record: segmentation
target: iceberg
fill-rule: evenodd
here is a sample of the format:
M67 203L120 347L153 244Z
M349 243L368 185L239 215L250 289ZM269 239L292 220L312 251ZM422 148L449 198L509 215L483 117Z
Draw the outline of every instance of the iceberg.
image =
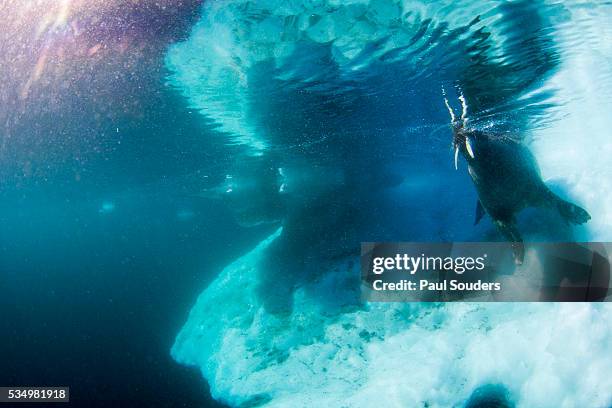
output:
M607 407L612 400L612 380L608 374L612 365L612 354L608 351L612 340L612 315L608 304L477 304L370 303L357 306L342 302L358 290L359 266L346 261L331 267L322 279L300 288L293 293L293 311L286 315L267 313L257 295L260 262L269 246L280 235L280 229L247 254L226 267L217 278L199 297L172 349L172 356L180 363L198 366L211 385L212 396L233 406L300 407L312 406L355 407L388 406L423 406L438 407L461 406L479 386L502 383L518 406L558 407L563 406ZM341 303L333 307L320 301L321 296Z
M483 113L474 125L524 133L540 164L544 178L562 193L587 208L594 218L587 225L563 235L564 239L603 241L612 239L612 186L609 159L612 148L610 109L612 97L610 5L579 2L518 1L505 5L482 1L318 0L207 1L189 39L171 46L166 57L170 84L179 90L193 107L217 124L220 136L254 156L273 157L288 174L314 164L338 184L350 182L354 165L374 175L358 191L376 191L373 201L386 197L373 188L388 176L375 174L384 165L408 174L402 181L385 186L397 202L414 202L439 217L415 219L398 239L456 239L487 240L492 233L484 227L466 235L466 222L451 221L449 214L471 214L474 196L467 181L452 170L448 139L440 135L447 121L440 90L460 82L471 110ZM298 281L284 280L282 275L299 275L304 271L288 262L277 268L268 261L273 249L287 235L286 225L313 220L294 218L224 269L199 297L170 351L177 362L199 367L214 397L233 406L297 407L464 406L469 399L492 391L507 395L510 404L523 407L608 407L612 405L612 308L607 304L360 303L359 298L359 258L343 252L314 264L318 272ZM270 310L262 293L278 291L273 285L286 286L287 310ZM340 189L330 189L335 204L349 202L355 197ZM540 230L525 233L525 240L555 239ZM283 183L280 196L299 189ZM326 171L340 161L341 171ZM322 194L318 184L308 194ZM453 190L440 199L441 189ZM413 163L402 162L407 154Z
M597 215L588 225L588 231L579 238L584 240L605 242L610 240L612 233L612 167L608 159L612 153L612 146L610 110L612 99L612 88L606 85L612 84L612 72L609 67L612 62L612 25L606 15L596 13L592 10L580 8L574 11L574 18L577 24L566 28L560 35L571 38L581 37L580 45L567 50L560 71L548 81L547 86L557 89L557 97L564 113L552 125L535 133L532 148L537 157L544 177L554 181L563 186L570 195L579 199L587 208L591 208Z

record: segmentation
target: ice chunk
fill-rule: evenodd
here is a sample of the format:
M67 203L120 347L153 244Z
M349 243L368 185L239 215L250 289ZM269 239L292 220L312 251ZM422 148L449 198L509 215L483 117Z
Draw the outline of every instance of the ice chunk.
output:
M612 309L609 304L377 304L353 305L358 259L346 258L324 266L320 277L291 292L292 313L274 314L266 311L258 289L270 272L262 267L270 246L281 234L280 229L243 257L230 264L200 296L172 349L173 358L182 363L198 366L210 384L213 395L233 405L298 406L416 406L445 407L463 403L488 384L499 384L520 407L607 406L612 405L612 352ZM201 20L186 41L170 48L166 61L171 73L169 80L199 109L216 122L233 140L260 152L267 148L265 134L260 133L249 97L252 90L252 68L271 61L279 78L301 82L313 81L322 70L321 60L341 74L380 63L381 51L415 52L432 41L431 29L450 30L470 24L497 41L486 53L503 52L508 33L489 23L485 30L475 15L490 23L500 18L487 2L477 1L413 1L328 0L258 1L239 0L234 2L205 2ZM560 47L564 47L562 68L545 85L558 90L563 112L554 126L536 129L532 146L546 178L560 179L561 194L586 207L593 217L581 233L580 239L609 241L612 233L612 188L609 159L612 152L609 115L610 85L610 25L603 19L587 26L573 22L590 19L592 10L575 7L571 24L562 24ZM454 233L449 222L419 220L411 228ZM300 59L299 67L290 63L295 49L314 57ZM441 203L434 211L447 216L455 203ZM377 109L383 105L391 92L376 94ZM586 46L568 47L577 38L584 39ZM444 14L445 26L437 26L434 17ZM403 89L402 99L412 96ZM414 41L413 48L401 49Z
M612 401L612 354L608 351L612 340L612 309L609 304L404 304L373 303L358 307L331 308L319 300L338 298L353 285L343 285L359 272L348 262L340 262L322 279L296 291L293 296L294 308L290 315L275 315L266 312L255 290L262 272L258 268L267 248L281 234L279 230L246 255L227 267L199 298L172 349L172 355L178 362L198 366L210 384L213 396L236 406L256 401L268 407L307 406L418 406L447 407L467 401L474 390L485 384L502 384L507 390L508 396L523 406L553 407L564 406L609 406Z
M609 14L602 11L601 15L578 8L573 9L572 24L564 25L558 36L567 43L564 53L565 59L562 68L550 81L548 86L557 90L557 100L562 110L551 127L536 131L533 146L544 176L564 190L561 194L570 195L572 199L590 212L592 219L585 225L581 239L593 241L609 241L612 237L612 168L610 161L612 154L612 116L610 112L612 97L612 73L609 68L612 63L612 47L609 40L612 36L612 26L609 21Z

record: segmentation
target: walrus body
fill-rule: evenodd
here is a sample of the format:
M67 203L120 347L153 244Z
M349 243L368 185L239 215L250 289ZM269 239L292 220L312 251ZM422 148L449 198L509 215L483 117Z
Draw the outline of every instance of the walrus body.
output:
M524 252L521 236L516 225L516 214L527 207L549 207L557 210L567 222L577 224L585 223L591 218L586 210L559 197L548 188L543 181L535 158L526 146L520 142L508 137L485 133L477 130L466 129L466 111L465 100L461 97L463 112L461 119L457 121L447 101L447 106L451 115L454 136L453 143L455 150L455 165L457 165L457 156L459 151L467 162L469 173L477 190L479 198L477 205L475 223L478 223L485 213L489 214L500 232L513 244L516 263L522 263Z
M468 164L468 171L475 185L484 208L495 219L506 219L514 213L519 211L528 206L535 206L540 205L548 194L549 190L540 178L539 170L532 155L526 147L508 138L496 138L478 131L474 131L465 136L470 139L471 150L475 156L478 151L478 156L471 157L465 145L460 149Z

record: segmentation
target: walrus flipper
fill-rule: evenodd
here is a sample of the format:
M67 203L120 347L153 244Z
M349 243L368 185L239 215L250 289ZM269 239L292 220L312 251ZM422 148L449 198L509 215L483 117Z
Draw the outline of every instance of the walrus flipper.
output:
M494 220L499 230L511 243L513 251L514 260L517 265L522 265L524 258L524 246L522 238L519 232L514 219L506 221Z
M483 217L485 215L485 211L484 208L481 203L480 200L477 200L476 207L475 218L474 225L477 225Z
M567 222L575 224L582 224L590 220L591 218L590 214L584 209L574 204L557 197L556 198L556 206L560 214Z

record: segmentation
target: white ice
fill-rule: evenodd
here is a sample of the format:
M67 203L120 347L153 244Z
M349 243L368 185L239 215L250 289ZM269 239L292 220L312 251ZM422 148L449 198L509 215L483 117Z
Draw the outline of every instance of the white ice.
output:
M330 312L313 294L332 298L350 290L352 278L360 272L346 260L340 261L323 278L295 292L291 315L267 314L255 291L263 273L259 264L270 243L279 236L279 230L248 253L225 268L199 298L172 349L172 356L180 363L198 366L211 386L213 396L235 406L248 402L274 407L328 407L413 406L446 407L463 402L477 386L488 383L504 384L519 407L608 407L612 405L612 308L607 304L456 304L440 305L367 303L362 308L349 307ZM267 148L250 117L248 70L260 61L271 59L280 66L302 38L332 45L337 65L348 72L364 68L355 58L371 41L387 36L386 47L400 47L409 41L418 22L444 11L451 25L467 25L484 2L469 2L467 7L457 7L453 1L430 2L390 0L265 0L251 1L209 2L188 40L170 47L167 57L171 83L181 90L191 104L213 120L238 143L250 146L256 155ZM576 46L563 52L562 67L544 86L557 89L561 107L554 125L534 131L532 146L545 178L556 185L589 211L593 218L579 233L582 240L612 240L612 91L600 84L611 84L612 33L608 10L578 6L568 9L573 20L557 35ZM248 9L263 17L246 22L243 11Z

